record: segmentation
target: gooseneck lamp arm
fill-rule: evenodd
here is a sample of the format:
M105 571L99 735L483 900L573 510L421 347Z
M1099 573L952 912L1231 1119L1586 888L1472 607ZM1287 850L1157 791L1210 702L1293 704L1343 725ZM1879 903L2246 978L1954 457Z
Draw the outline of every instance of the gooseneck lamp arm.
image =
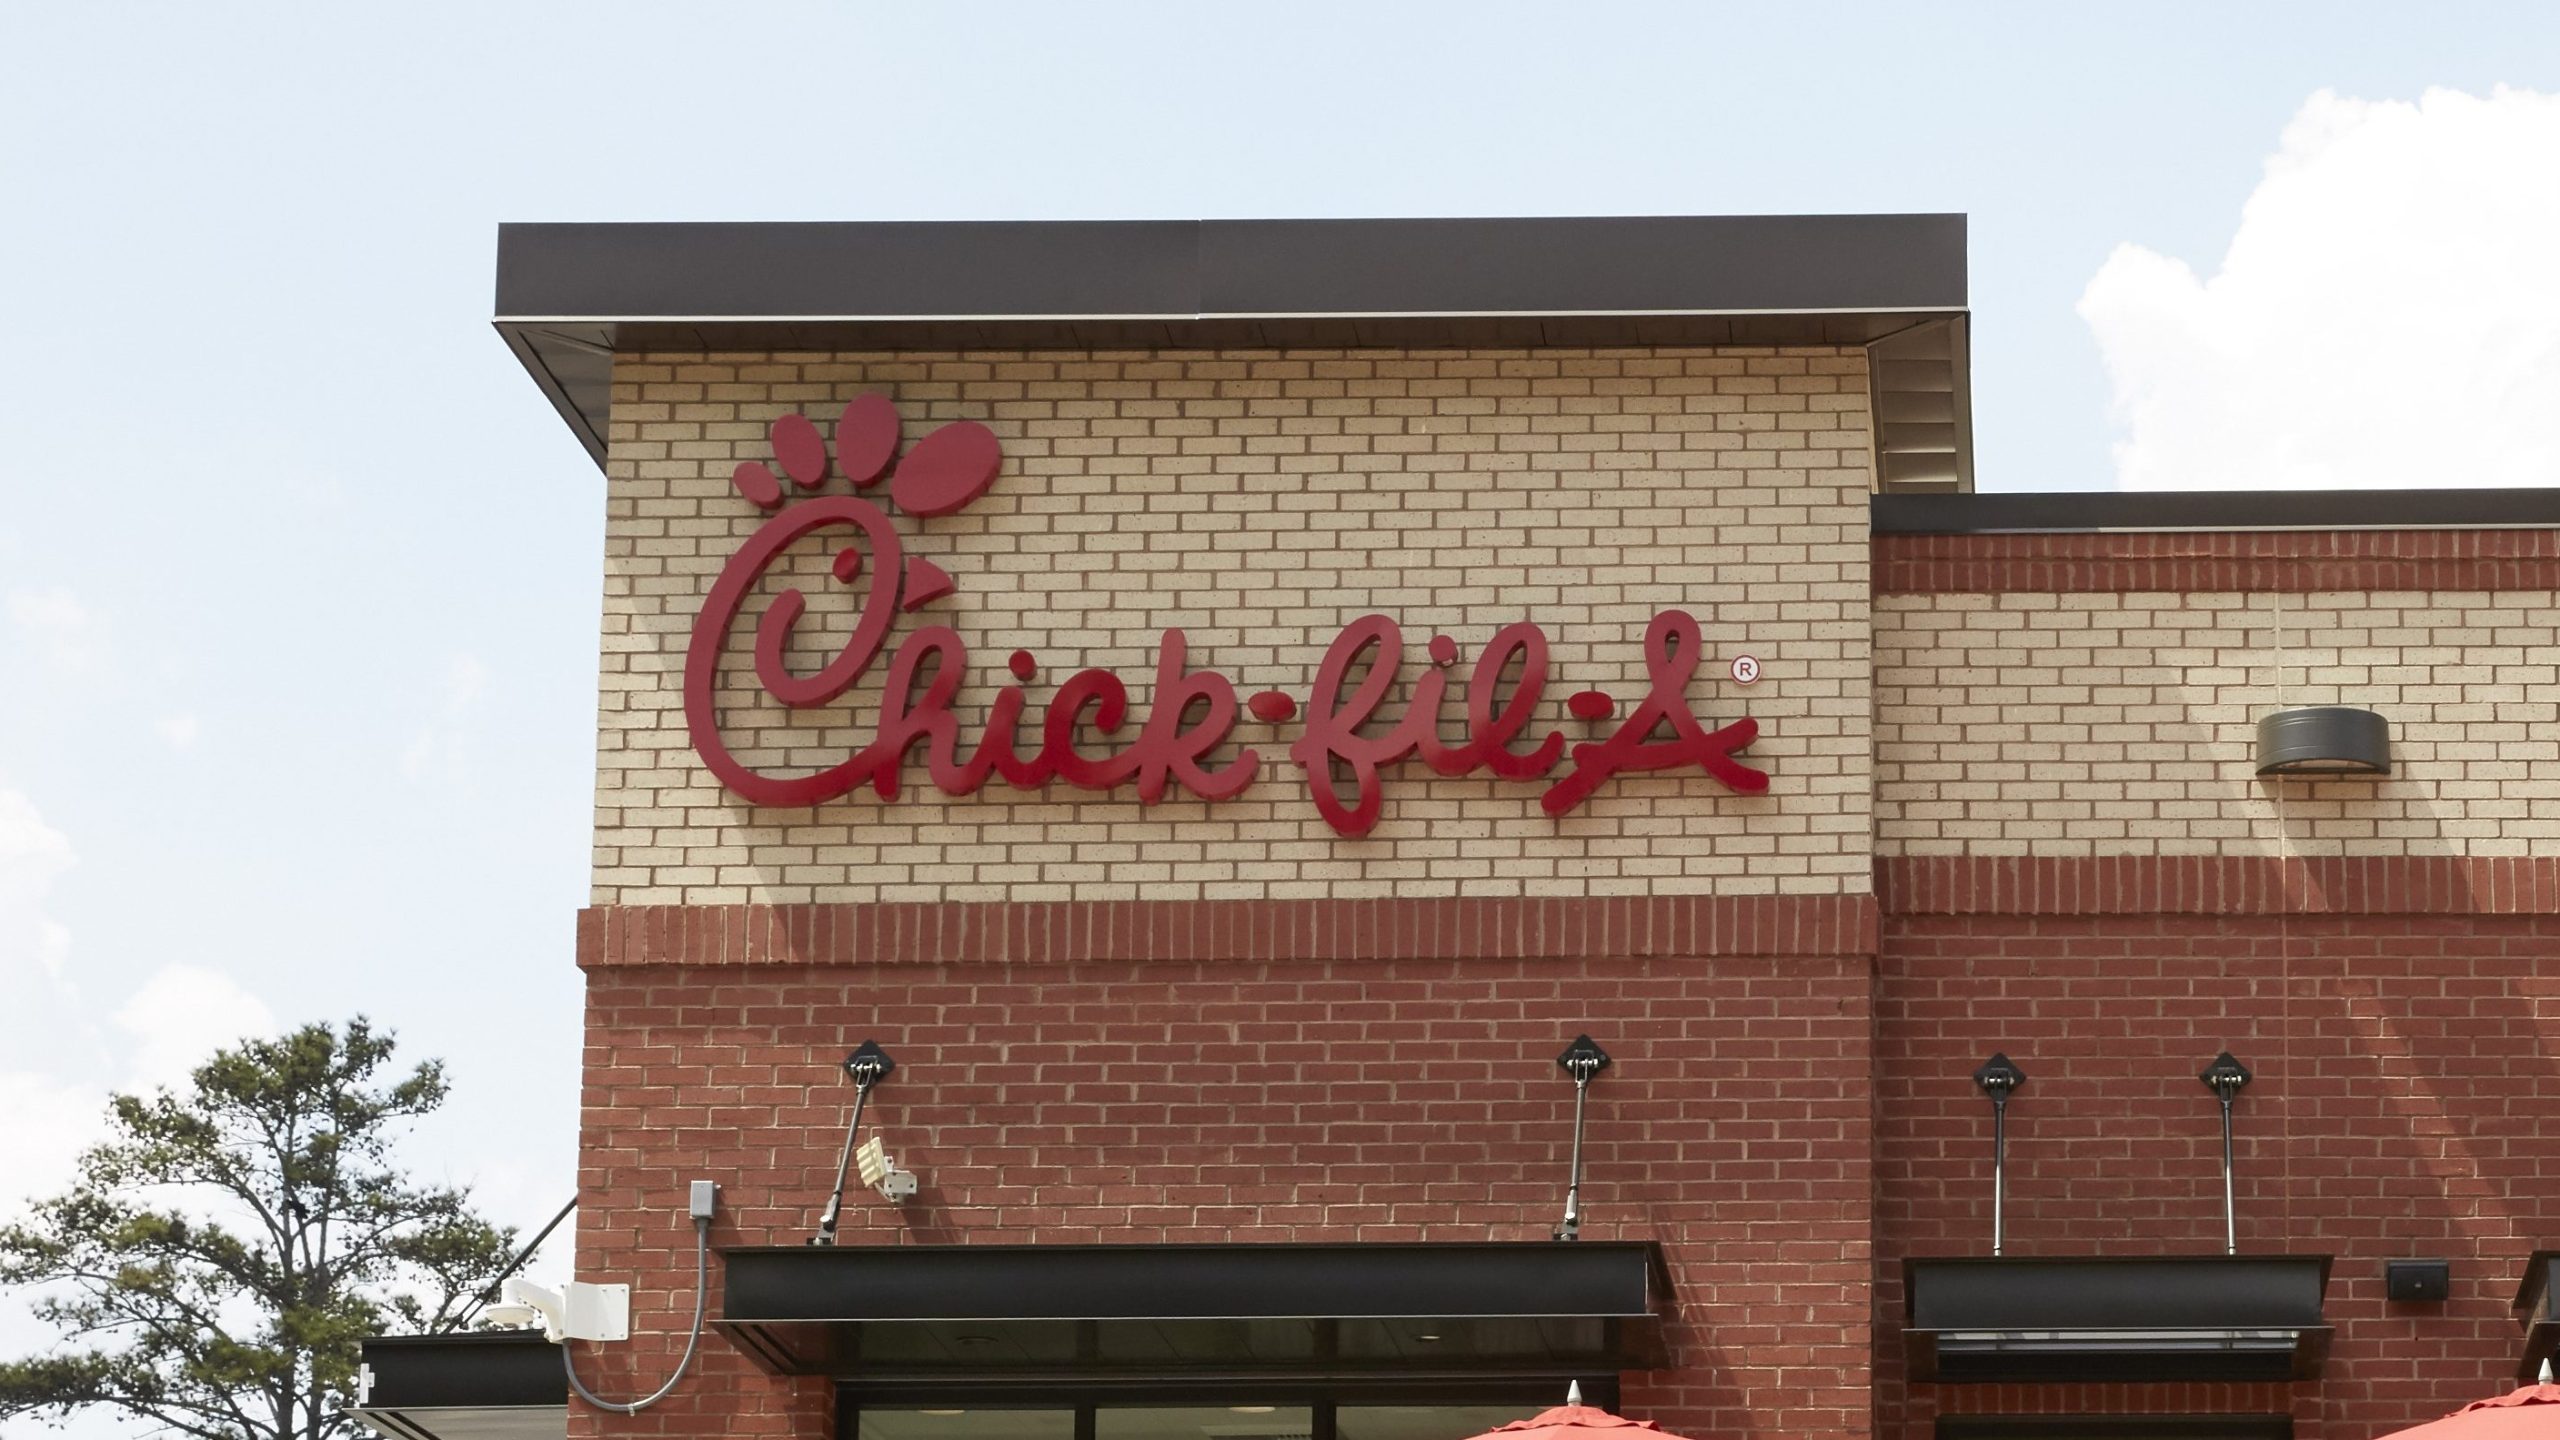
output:
M873 1040L866 1039L842 1064L857 1090L831 1194L818 1222L817 1232L808 1243L813 1246L835 1246L844 1193L863 1112L872 1088L895 1069L895 1062Z
M2003 1254L2005 1226L2005 1109L2011 1095L2028 1077L2003 1053L1996 1053L1973 1073L1973 1082L1991 1099L1994 1109L1994 1160L1992 1221L1993 1229L1991 1255L1997 1258Z
M2233 1101L2239 1090L2251 1081L2251 1072L2225 1050L2199 1075L2199 1079L2217 1094L2220 1109L2222 1156L2223 1205L2226 1229L2226 1254L2236 1254L2236 1215L2233 1134Z
M1588 1087L1593 1078L1612 1063L1610 1057L1586 1034L1580 1036L1558 1057L1557 1064L1575 1083L1575 1106L1569 1177L1561 1222L1552 1233L1552 1238L1562 1241L1578 1240L1581 1223L1579 1187Z

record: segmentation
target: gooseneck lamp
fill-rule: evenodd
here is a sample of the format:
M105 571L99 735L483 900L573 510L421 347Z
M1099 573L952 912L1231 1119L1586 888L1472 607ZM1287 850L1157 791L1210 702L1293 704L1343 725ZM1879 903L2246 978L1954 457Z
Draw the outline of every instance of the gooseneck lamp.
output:
M866 1039L845 1060L842 1067L857 1089L832 1192L819 1221L817 1232L808 1242L811 1246L835 1246L845 1186L853 1158L862 1113L872 1088L896 1069L895 1062L874 1040Z
M2253 1079L2251 1072L2226 1050L2220 1053L2199 1075L2199 1079L2218 1096L2221 1124L2223 1196L2226 1229L2226 1254L2236 1254L2236 1219L2233 1146L2233 1102L2239 1090Z
M1993 1226L1991 1254L1996 1258L2003 1254L2005 1185L2005 1110L2012 1093L2029 1078L2004 1053L1996 1052L1972 1074L1973 1083L1992 1101L1994 1113L1994 1161L1992 1222Z
M1569 1179L1561 1222L1552 1233L1552 1238L1561 1241L1577 1241L1581 1220L1578 1194L1588 1087L1592 1079L1612 1064L1611 1057L1586 1034L1581 1034L1557 1059L1557 1064L1575 1083L1575 1107Z

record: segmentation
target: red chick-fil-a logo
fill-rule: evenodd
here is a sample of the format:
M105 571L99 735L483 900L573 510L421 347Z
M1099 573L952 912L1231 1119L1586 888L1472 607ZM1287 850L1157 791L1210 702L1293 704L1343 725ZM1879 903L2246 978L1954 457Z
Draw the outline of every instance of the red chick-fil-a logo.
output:
M1301 710L1295 696L1265 689L1239 705L1235 684L1218 672L1191 669L1183 631L1162 632L1149 711L1134 727L1129 685L1110 671L1086 668L1066 678L1034 718L1035 656L1016 649L979 734L966 738L951 707L968 672L969 648L949 625L926 625L905 638L890 657L874 739L836 764L811 774L772 776L743 763L727 748L717 707L722 651L759 581L798 542L825 532L848 532L831 571L862 596L851 632L833 659L811 674L793 674L785 658L808 603L800 589L784 589L754 622L753 669L765 693L796 709L830 704L863 678L883 651L896 618L955 591L954 579L927 559L907 556L883 508L858 494L813 495L786 505L786 484L764 463L743 462L732 476L737 492L772 515L722 568L698 616L688 650L683 692L688 730L700 758L728 789L758 806L814 806L869 784L882 801L898 799L915 751L935 788L964 797L993 777L1026 790L1057 780L1096 791L1134 783L1141 803L1154 804L1175 787L1212 802L1237 796L1257 779L1263 759L1252 747L1215 760L1244 712L1263 725L1285 724ZM1347 624L1325 652L1306 701L1304 733L1286 752L1305 773L1314 806L1340 834L1365 835L1383 813L1382 769L1413 755L1440 775L1536 780L1565 765L1540 796L1543 810L1561 816L1617 774L1695 767L1739 793L1765 792L1769 777L1734 758L1758 733L1748 717L1709 731L1689 708L1685 692L1704 654L1698 622L1681 610L1663 610L1647 626L1642 644L1649 689L1605 739L1569 745L1563 733L1527 736L1548 680L1548 637L1527 620L1501 627L1478 655L1464 687L1464 741L1444 740L1440 721L1460 652L1451 637L1436 634L1400 714L1387 713L1406 664L1401 629L1383 614ZM846 406L837 424L831 468L857 492L888 479L887 498L914 516L958 512L992 487L1003 460L997 437L975 421L943 424L898 456L902 420L886 397L865 394ZM772 450L791 487L815 493L830 476L830 450L813 421L791 412L771 423ZM1616 715L1615 697L1589 689L1569 697L1569 712L1593 724Z

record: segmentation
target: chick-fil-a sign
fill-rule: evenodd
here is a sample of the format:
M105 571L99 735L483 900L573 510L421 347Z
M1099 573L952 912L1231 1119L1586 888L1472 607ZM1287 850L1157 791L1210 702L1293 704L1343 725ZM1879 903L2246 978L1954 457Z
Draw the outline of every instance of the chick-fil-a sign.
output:
M886 398L866 394L844 408L832 451L809 418L787 413L773 422L770 439L784 477L758 461L738 465L732 481L743 498L773 513L723 566L697 618L688 650L683 694L690 738L705 764L729 790L756 805L811 807L869 784L881 801L897 801L919 757L924 778L946 794L968 796L992 778L1025 790L1060 781L1096 791L1132 784L1146 805L1176 789L1212 802L1237 796L1260 777L1264 754L1251 745L1219 758L1242 718L1276 728L1301 714L1297 697L1265 689L1240 702L1233 680L1193 664L1182 630L1163 631L1145 715L1136 715L1129 683L1106 669L1078 670L1036 704L1037 657L1015 649L981 726L967 735L952 707L970 673L970 647L950 625L923 625L891 650L872 739L815 774L771 775L745 764L728 748L718 708L722 654L763 578L804 540L838 544L831 572L860 595L859 610L835 657L811 674L794 673L785 661L808 603L800 589L783 589L754 621L753 666L763 692L791 708L829 705L864 678L886 650L896 617L954 592L954 579L926 559L907 556L884 508L859 494L814 494L832 470L861 493L883 481L896 507L925 518L956 512L988 491L1002 466L997 437L974 421L942 425L898 456L902 421ZM1495 631L1458 686L1459 646L1435 633L1400 708L1393 701L1409 669L1403 634L1390 617L1369 614L1346 625L1327 647L1303 706L1303 730L1285 754L1304 773L1313 805L1340 834L1366 834L1383 813L1383 769L1413 756L1437 773L1545 782L1540 804L1549 815L1566 813L1618 774L1695 768L1740 793L1764 792L1769 777L1734 758L1758 733L1748 717L1709 730L1686 699L1704 650L1698 622L1681 610L1654 615L1640 640L1648 688L1621 718L1615 696L1589 689L1569 697L1569 713L1594 726L1615 719L1606 736L1572 744L1562 732L1530 733L1550 679L1548 636L1525 619ZM1461 741L1444 738L1444 711L1462 705Z

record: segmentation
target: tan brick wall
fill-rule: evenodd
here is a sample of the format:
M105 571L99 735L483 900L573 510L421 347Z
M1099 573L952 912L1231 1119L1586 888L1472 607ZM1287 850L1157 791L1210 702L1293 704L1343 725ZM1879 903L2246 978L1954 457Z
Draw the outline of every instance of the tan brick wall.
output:
M1866 361L1859 350L1715 350L642 356L618 360L612 430L594 894L598 903L1866 891L1870 881ZM1179 794L1143 808L1129 789L941 796L914 769L897 805L859 794L805 810L752 810L722 790L693 754L681 718L680 682L688 636L713 575L763 517L730 489L738 460L771 460L765 427L785 409L828 423L850 396L886 392L905 412L909 442L941 421L977 418L1003 438L1006 468L992 493L959 515L894 519L909 550L948 569L961 591L899 624L951 623L971 646L963 736L971 737L1015 647L1040 657L1035 706L1073 669L1097 665L1123 675L1142 715L1162 628L1188 630L1192 666L1304 698L1323 650L1347 620L1382 611L1404 627L1409 676L1435 629L1460 643L1456 688L1496 627L1535 619L1554 645L1539 733L1598 740L1610 729L1568 718L1565 697L1596 686L1630 706L1645 690L1640 638L1655 611L1688 608L1703 624L1707 655L1688 695L1710 726L1747 712L1763 730L1744 758L1774 777L1765 796L1737 796L1706 776L1621 776L1561 820L1538 809L1540 784L1438 776L1410 761L1387 771L1385 818L1366 839L1338 838L1319 818L1285 749L1304 727L1240 721L1236 736L1263 752L1262 778L1239 798L1214 805ZM744 658L751 617L733 638L722 692L727 734L761 769L816 769L865 744L887 659L844 701L795 713L758 694ZM795 571L821 634L833 585L816 548ZM1724 678L1729 658L1747 650L1765 662L1765 680L1745 691Z
M2560 855L2560 593L2376 591L2299 593L1950 593L1876 596L1876 816L1880 854ZM2387 780L2260 781L2254 774L2255 721L2282 704L2370 705L2392 722L2395 770Z

